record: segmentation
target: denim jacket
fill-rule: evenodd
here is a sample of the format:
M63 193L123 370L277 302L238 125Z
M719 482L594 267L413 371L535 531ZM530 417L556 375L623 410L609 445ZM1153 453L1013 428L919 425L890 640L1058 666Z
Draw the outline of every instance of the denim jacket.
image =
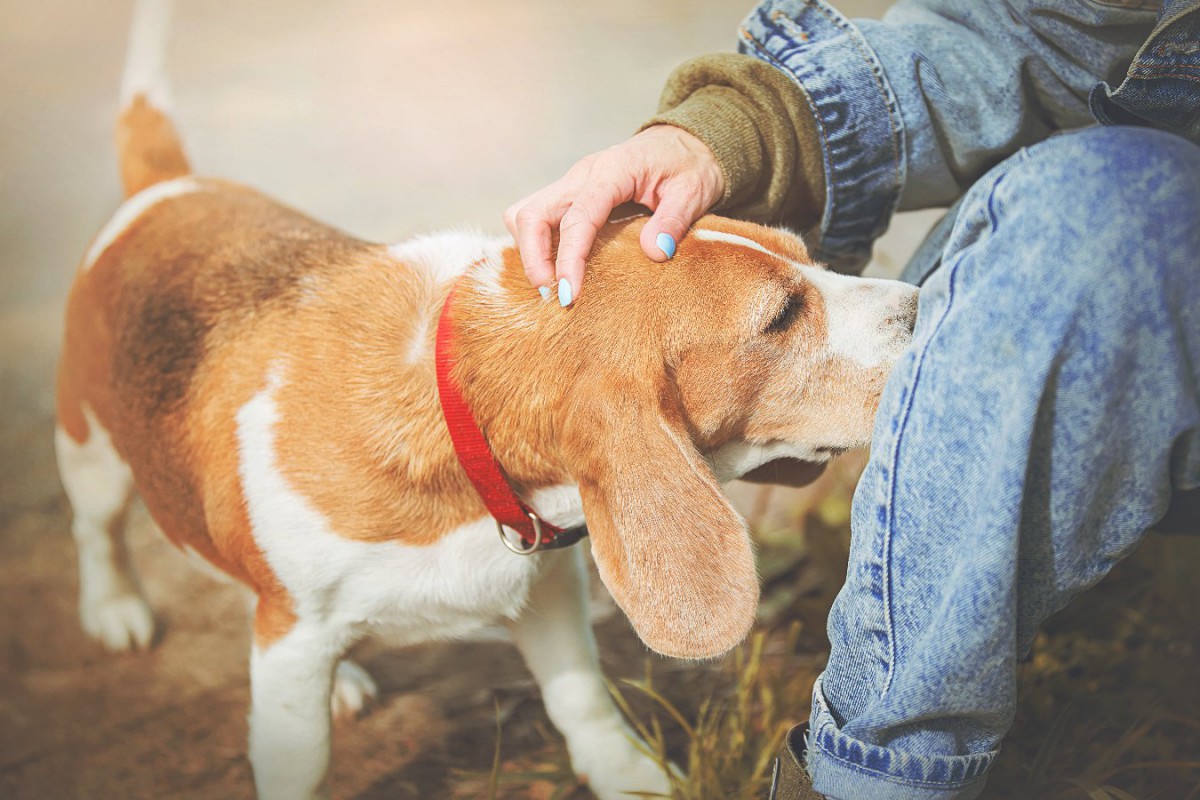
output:
M856 272L868 261L872 242L886 229L894 211L951 205L985 171L1019 149L1060 131L1098 123L1146 125L1168 130L1200 144L1200 0L1014 0L980 3L957 0L899 0L881 20L849 20L822 0L765 0L743 22L739 49L790 73L805 91L817 119L823 140L826 194L818 256L837 269Z

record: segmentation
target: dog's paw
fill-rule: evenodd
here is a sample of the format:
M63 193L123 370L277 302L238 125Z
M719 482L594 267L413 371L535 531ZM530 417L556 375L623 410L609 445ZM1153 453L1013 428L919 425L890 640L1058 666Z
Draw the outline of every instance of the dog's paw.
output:
M374 701L378 693L377 686L369 674L360 666L349 660L342 660L337 666L331 698L331 708L334 719L349 718L355 717Z
M118 652L137 648L144 649L149 647L154 635L154 620L152 611L146 601L139 595L130 593L81 604L80 614L83 628L93 638L101 642L109 651Z
M580 757L572 757L573 764L580 778L585 779L589 787L599 800L627 800L639 796L671 798L671 778L657 761L644 753L635 743L632 732L622 731L619 738L609 737L607 743ZM671 765L670 770L678 774L678 769Z

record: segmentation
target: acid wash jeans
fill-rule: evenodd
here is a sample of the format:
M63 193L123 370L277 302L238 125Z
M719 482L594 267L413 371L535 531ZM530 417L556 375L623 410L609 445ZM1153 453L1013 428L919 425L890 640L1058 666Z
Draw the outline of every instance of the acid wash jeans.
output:
M1014 715L1016 664L1029 649L1040 622L1105 575L1164 513L1172 490L1200 486L1200 147L1169 133L1134 127L1094 127L1052 136L1009 157L974 184L958 208L938 267L923 283L913 346L895 368L882 397L869 463L854 497L849 575L828 620L833 653L815 689L806 760L816 791L836 800L976 797Z

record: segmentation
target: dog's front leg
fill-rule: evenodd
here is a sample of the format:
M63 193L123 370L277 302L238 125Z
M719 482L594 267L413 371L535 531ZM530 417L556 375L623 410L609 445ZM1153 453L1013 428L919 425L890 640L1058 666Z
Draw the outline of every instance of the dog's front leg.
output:
M343 649L324 631L300 621L284 636L266 646L255 645L251 659L250 757L259 798L263 800L304 800L329 797L326 775L330 758L331 728L330 698L335 668Z
M657 762L639 751L636 739L613 702L600 672L595 641L587 614L586 573L582 549L575 547L562 551L546 553L542 575L531 591L528 605L511 627L516 643L540 687L547 714L566 740L574 772L586 781L600 800L628 799L628 792L671 794L668 776Z

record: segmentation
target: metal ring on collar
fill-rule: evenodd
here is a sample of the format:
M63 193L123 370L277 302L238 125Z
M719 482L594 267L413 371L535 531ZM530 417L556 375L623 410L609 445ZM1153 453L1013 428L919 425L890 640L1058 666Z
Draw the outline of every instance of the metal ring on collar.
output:
M515 541L507 535L505 526L498 521L496 523L500 538L507 549L514 553L521 555L530 555L541 549L543 542L542 522L538 516L531 512L526 512L532 523L535 538L532 544L525 546L525 540L518 530L513 532L518 535Z

